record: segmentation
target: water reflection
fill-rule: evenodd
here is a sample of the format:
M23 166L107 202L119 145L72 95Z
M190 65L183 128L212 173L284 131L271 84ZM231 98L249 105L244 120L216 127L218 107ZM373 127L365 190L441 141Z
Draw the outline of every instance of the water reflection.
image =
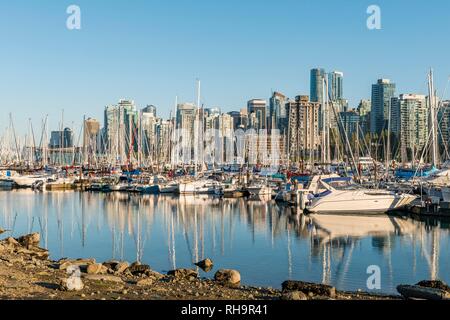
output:
M100 261L116 259L149 263L155 270L164 271L179 267L195 267L192 263L208 257L214 260L216 266L239 269L244 283L278 287L285 279L297 279L332 284L343 290L364 289L367 277L366 270L369 265L379 265L382 271L382 292L395 292L395 286L400 283L412 283L424 279L442 279L449 282L449 222L433 220L419 221L407 217L395 216L302 215L294 209L281 206L269 201L247 201L243 199L222 199L203 196L145 196L116 193L107 194L62 192L38 193L28 191L0 192L2 211L0 218L0 226L12 231L2 236L17 235L39 231L42 236L42 245L50 250L53 258L70 257L94 257ZM209 277L213 274L201 273Z

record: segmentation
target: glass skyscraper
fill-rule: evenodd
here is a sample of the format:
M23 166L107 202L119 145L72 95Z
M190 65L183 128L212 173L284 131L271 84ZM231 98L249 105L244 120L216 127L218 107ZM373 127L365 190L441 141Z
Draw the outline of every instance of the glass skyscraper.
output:
M337 101L343 99L343 73L338 71L334 71L328 74L328 82L329 92L331 99L331 101Z
M286 107L286 96L278 92L274 92L270 98L269 117L269 125L270 129L278 129L282 132L287 131L288 117Z
M376 84L372 84L372 97L371 101L370 124L370 130L372 134L379 134L385 129L387 129L387 122L389 114L389 108L392 96L394 97L396 88L395 83L391 83L389 79L379 79Z
M321 68L316 68L311 70L310 77L310 101L313 102L317 102L322 103L323 101L324 82L322 81L325 79L326 75L325 70Z
M256 121L257 122L251 124L256 130L267 129L267 103L265 100L259 99L253 99L249 101L248 100L247 106L249 117L253 114Z

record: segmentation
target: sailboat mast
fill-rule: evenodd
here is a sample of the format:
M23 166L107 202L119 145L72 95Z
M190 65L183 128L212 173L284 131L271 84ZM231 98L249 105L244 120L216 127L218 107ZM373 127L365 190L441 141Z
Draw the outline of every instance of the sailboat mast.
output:
M174 111L174 115L173 120L171 117L172 125L172 138L173 142L172 151L172 160L171 158L172 164L172 169L175 170L178 163L178 153L179 147L178 145L179 141L177 133L177 114L178 100L178 96L176 96L175 99Z
M197 106L196 125L196 129L194 124L195 131L194 136L194 142L195 172L195 176L197 176L197 171L199 152L199 142L200 138L199 133L201 128L200 127L200 99L201 87L201 83L199 79L197 79Z
M389 101L388 108L388 120L387 133L386 152L386 165L385 163L386 169L386 177L389 177L389 170L390 154L391 150L390 141L391 121L391 101Z
M322 95L323 95L322 106L321 110L322 116L322 164L325 164L326 160L326 121L327 123L326 116L326 97L325 99L326 94L325 89L326 91L326 76L322 81L323 86Z
M325 107L325 126L324 130L325 134L325 153L326 151L325 161L328 165L328 167L331 162L331 158L330 141L330 121L329 100L329 87L328 78L326 77L324 78L325 84ZM332 94L334 95L333 91Z
M432 153L431 158L433 166L437 166L438 162L437 137L437 128L436 124L437 120L435 106L436 108L436 100L434 88L433 74L433 70L431 68L428 78L429 103L431 124L432 136L432 142L431 151Z
M11 112L10 115L10 123L13 133L15 143L16 151L19 163L21 162L21 158L20 154L19 147L15 130L13 120Z

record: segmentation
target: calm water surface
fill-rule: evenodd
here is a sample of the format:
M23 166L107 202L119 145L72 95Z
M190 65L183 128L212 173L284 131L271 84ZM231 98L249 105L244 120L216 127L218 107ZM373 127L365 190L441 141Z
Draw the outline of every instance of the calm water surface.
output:
M215 262L215 268L231 268L240 270L243 284L279 288L284 280L291 279L331 284L342 290L366 289L368 265L378 265L381 270L381 293L396 293L395 286L402 283L411 284L423 279L438 278L450 283L450 222L443 220L418 221L407 217L393 216L297 215L293 210L270 202L200 197L144 196L113 193L109 194L65 192L37 193L30 191L0 192L0 227L12 230L1 237L17 236L32 232L41 232L41 245L50 250L52 259L93 257L100 261L118 259L132 262L138 260L150 265L153 269L162 272L177 268L193 268L193 262L209 257ZM214 269L208 273L200 273L205 277L213 277Z

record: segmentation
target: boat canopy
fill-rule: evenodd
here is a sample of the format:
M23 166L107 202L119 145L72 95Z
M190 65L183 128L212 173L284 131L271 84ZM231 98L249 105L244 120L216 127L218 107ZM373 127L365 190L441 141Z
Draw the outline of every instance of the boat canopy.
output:
M311 180L311 176L309 175L305 175L301 176L295 176L291 177L290 181L291 180L294 184L294 181L303 182L309 182Z
M332 177L328 178L322 179L322 181L328 184L330 183L337 182L351 182L352 180L352 178L350 177Z
M395 171L395 177L408 180L416 176L417 177L426 177L439 170L435 167L434 166L430 168L418 168L420 169L414 168L400 168Z

